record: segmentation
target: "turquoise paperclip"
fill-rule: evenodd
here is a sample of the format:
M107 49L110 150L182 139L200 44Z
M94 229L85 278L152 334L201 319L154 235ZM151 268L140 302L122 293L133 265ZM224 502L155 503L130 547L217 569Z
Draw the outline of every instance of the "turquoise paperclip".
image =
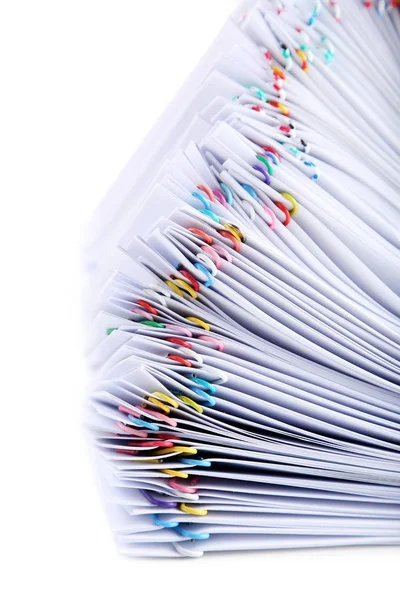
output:
M141 427L149 429L153 431L159 431L159 426L152 423L147 422L141 419L136 418L131 415L128 415L128 419L133 423Z
M207 407L212 407L216 405L216 403L215 399L202 389L194 387L191 387L190 390L195 393L202 397L205 401L204 405Z
M195 377L192 377L190 381L195 383L201 386L205 387L210 394L214 394L217 392L217 388L213 385L207 381L203 379Z
M224 194L227 202L230 206L233 206L233 196L231 191L229 187L224 183L220 183L220 187Z
M241 184L241 185L245 191L251 195L256 201L260 201L259 200L258 196L253 187L248 184L244 183Z
M205 215L207 216L216 222L219 223L220 221L219 217L213 212L210 210L201 210L200 212Z
M211 210L211 205L210 201L201 194L198 192L192 192L192 196L201 201L203 204L206 210Z
M179 523L177 522L169 522L160 520L158 516L157 515L153 515L154 524L160 527L167 528L175 528L179 527Z
M210 535L211 534L205 533L194 533L190 532L180 526L180 525L174 529L178 532L176 533L178 533L184 537L186 537L193 540L205 540L209 539Z
M211 462L207 460L199 459L200 460L183 458L178 461L186 465L204 467L211 467Z

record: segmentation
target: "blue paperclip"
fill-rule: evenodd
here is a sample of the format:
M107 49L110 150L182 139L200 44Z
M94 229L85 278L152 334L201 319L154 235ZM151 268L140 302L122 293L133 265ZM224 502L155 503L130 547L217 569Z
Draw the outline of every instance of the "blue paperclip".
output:
M231 191L229 187L224 183L220 183L220 187L224 194L227 202L230 206L233 206L233 196Z
M195 377L192 377L190 381L195 383L201 386L205 387L210 394L214 394L217 392L217 388L213 385L207 381L203 379Z
M248 193L257 201L259 201L258 196L253 187L248 184L244 183L241 184L241 185L244 190Z
M207 268L206 266L200 263L194 263L194 267L203 273L207 278L207 282L204 282L205 287L210 287L214 284L215 280L213 276Z
M183 536L193 540L205 540L209 539L210 535L209 533L194 533L190 532L178 525L179 526L175 528L176 532Z
M215 213L210 210L201 210L200 212L205 215L207 216L216 222L219 223L220 221L217 215L215 215Z
M189 389L193 392L197 394L202 397L205 402L202 404L207 407L212 407L216 405L216 403L215 399L202 389L194 387L190 387Z
M204 467L211 467L212 465L210 461L201 459L195 460L197 459L190 459L184 458L179 461L180 462L186 465Z
M155 431L159 431L159 426L149 422L147 422L141 419L136 418L131 415L128 415L128 419L133 423L136 425Z
M153 515L154 524L160 527L167 528L175 528L179 527L179 523L177 522L173 522L161 521L158 517L157 515Z
M280 166L280 163L276 156L273 153L268 151L264 151L264 155L268 157L273 161L276 166Z
M192 196L201 201L203 204L206 210L211 210L211 205L210 201L201 194L198 192L192 192Z

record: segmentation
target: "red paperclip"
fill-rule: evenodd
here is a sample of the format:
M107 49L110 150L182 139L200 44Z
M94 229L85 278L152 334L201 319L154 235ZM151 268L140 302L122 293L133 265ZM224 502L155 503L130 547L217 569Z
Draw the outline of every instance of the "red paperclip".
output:
M138 305L145 309L149 313L157 316L158 315L158 311L147 302L143 300L139 300L137 301L137 305Z
M192 345L190 343L180 339L178 338L170 337L165 339L167 340L165 341L190 349L192 348Z
M184 366L191 368L193 366L191 362L187 360L182 357L175 355L170 354L168 357L171 360L173 360L183 365Z
M238 252L240 251L240 244L239 240L234 237L230 232L224 230L220 230L219 232L221 236L225 238L230 240L233 244L235 250Z
M195 279L193 275L192 275L186 270L182 269L178 271L180 272L179 273L189 280L194 290L197 292L200 290L200 286L199 282Z
M275 204L280 210L284 212L285 216L285 220L283 223L284 226L286 226L290 223L291 219L291 215L290 215L289 211L285 205L280 202L276 202Z
M213 239L207 234L203 231L199 229L195 228L189 228L188 231L202 238L207 244L212 245L213 243Z

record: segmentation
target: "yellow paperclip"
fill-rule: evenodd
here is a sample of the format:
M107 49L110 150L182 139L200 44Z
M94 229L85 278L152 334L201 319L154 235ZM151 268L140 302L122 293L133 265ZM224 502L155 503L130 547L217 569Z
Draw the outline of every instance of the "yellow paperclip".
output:
M162 448L155 451L155 455L163 455L173 453L180 453L184 454L193 455L197 454L197 449L192 447L174 446L170 448Z
M286 192L281 192L281 195L290 201L293 205L293 207L291 211L290 210L291 216L293 216L298 213L299 209L299 205L298 203L292 195Z
M165 469L161 470L162 473L178 478L186 479L190 476L186 473L181 471L177 471L168 469Z
M296 51L299 57L302 61L306 63L308 62L307 57L303 50L299 49L296 50Z
M200 326L206 330L206 331L210 331L211 329L210 325L205 322L202 320L196 317L187 317L187 320L196 324Z
M156 392L151 394L151 398L155 398L165 402L166 403L170 405L174 408L178 408L179 404L175 400L163 393L159 392Z
M208 513L208 511L204 509L200 509L194 508L183 503L181 503L179 507L182 511L186 513L191 515L202 516L206 516Z
M281 79L286 80L287 78L286 74L284 72L281 68L274 66L272 67L272 71L278 75Z
M168 406L165 405L157 399L150 397L146 400L152 404L156 406L162 410L167 414L169 414L171 410ZM148 408L148 406L144 403L140 406L142 406L142 408Z
M278 106L281 111L285 116L289 116L289 114L290 114L288 109L284 104L280 103L278 103Z
M168 280L165 280L165 282L176 294L182 298L184 298L184 294L183 293L175 283Z
M238 232L229 224L224 224L225 229L236 239L240 242L241 242L241 238Z
M241 230L238 226L231 223L229 225L238 233L240 237L242 242L244 243L246 240L245 236Z
M187 292L193 299L196 299L198 296L197 292L193 289L193 287L183 280L179 279L175 279L174 281L175 285Z
M203 407L198 404L190 398L186 396L180 395L178 396L177 396L181 401L190 406L194 409L201 414L204 412Z

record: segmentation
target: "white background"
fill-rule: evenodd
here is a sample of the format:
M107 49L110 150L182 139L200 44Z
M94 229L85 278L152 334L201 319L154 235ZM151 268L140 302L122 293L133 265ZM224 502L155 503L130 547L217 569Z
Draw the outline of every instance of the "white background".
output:
M83 225L142 139L214 38L236 0L75 1L1 1L0 29L1 83L1 198L2 318L0 336L2 353L1 420L1 512L0 543L3 550L0 584L3 599L126 598L203 598L351 599L390 598L398 593L399 549L371 549L287 552L242 555L208 556L199 561L123 560L117 556L94 487L80 427L80 412L85 390L80 309L80 248Z

